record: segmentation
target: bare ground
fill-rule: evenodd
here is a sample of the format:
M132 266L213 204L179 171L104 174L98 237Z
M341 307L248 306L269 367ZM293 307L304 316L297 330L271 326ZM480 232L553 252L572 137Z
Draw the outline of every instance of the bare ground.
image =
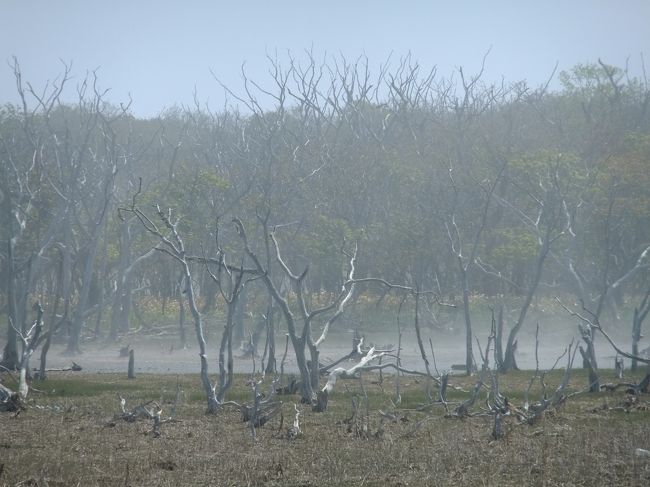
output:
M390 377L378 384L376 375L367 375L363 384L369 398L369 410L350 422L352 398L362 399L359 381L345 381L336 392L326 413L314 413L303 406L300 437L292 441L285 437L286 426L293 418L295 397L284 397L283 414L258 430L255 442L235 409L228 409L215 416L207 416L197 376L144 375L128 382L122 374L88 374L58 373L40 386L46 393L34 393L27 410L18 415L7 413L0 415L0 486L121 486L234 485L305 486L329 485L404 486L437 485L641 486L650 484L650 461L636 449L650 450L650 425L647 398L630 410L616 409L626 397L623 392L578 395L534 424L519 424L512 418L505 418L506 437L498 441L491 440L492 417L481 415L460 420L445 417L443 407L419 409L424 400L422 383L410 377L402 380L402 405L392 406L394 387ZM177 383L183 391L177 422L164 423L160 437L152 437L150 421L141 420L129 424L112 416L119 410L116 394L119 390L131 406L153 399L161 402L166 415ZM529 376L523 372L502 377L502 390L518 405ZM240 376L237 386L228 396L242 402L251 394ZM453 378L455 384L469 390L474 378ZM379 410L392 412L396 420L383 420ZM584 383L584 373L576 371L575 383ZM558 381L559 373L547 378L551 386Z

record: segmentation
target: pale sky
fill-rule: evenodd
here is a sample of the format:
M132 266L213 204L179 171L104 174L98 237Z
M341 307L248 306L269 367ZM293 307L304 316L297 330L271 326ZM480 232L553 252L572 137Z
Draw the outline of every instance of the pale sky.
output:
M629 57L632 73L641 74L641 54L650 59L650 0L489 0L443 1L297 0L233 1L183 0L0 0L0 103L16 101L15 79L7 63L17 55L25 78L38 88L61 71L59 58L72 63L76 84L88 70L98 69L101 87L111 89L109 99L117 104L133 96L132 112L140 116L154 116L167 107L191 104L195 86L200 100L218 109L223 103L223 90L212 77L210 70L236 92L241 86L240 66L244 63L250 77L268 87L266 52L278 52L280 60L288 49L299 58L311 47L317 56L342 54L351 59L365 53L374 69L391 54L394 61L409 52L427 70L437 65L439 74L447 75L460 65L468 72L475 72L489 48L486 75L493 80L528 80L533 86L543 82L559 62L559 70L569 69L577 63L596 62L599 57L606 63L623 67Z

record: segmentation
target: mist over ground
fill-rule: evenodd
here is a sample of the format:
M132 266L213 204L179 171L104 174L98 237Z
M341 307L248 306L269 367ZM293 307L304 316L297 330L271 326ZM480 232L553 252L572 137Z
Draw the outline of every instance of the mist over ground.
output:
M108 344L100 340L82 343L82 353L71 357L66 351L65 342L53 345L48 356L47 366L53 369L70 367L72 360L84 368L80 373L122 373L126 375L129 356L120 356L120 349L127 345L135 351L135 373L156 374L198 374L199 366L198 348L191 340L185 348L180 348L175 337L156 337L143 334L124 337L116 344ZM569 344L579 345L581 338L576 321L563 316L558 316L539 326L538 363L535 354L536 340L534 324L527 328L519 335L519 343L516 356L518 366L522 369L533 370L539 365L540 370L561 369L566 366L566 351ZM465 353L463 334L460 322L456 329L438 330L424 329L423 334L427 356L433 372L437 375L447 373L465 373L461 370L452 370L452 365L464 365ZM321 347L321 364L326 365L350 353L356 330L344 328L345 322L340 328L332 332ZM407 322L403 324L400 360L404 368L414 370L425 370L412 323ZM368 329L360 332L366 346L393 350L382 359L382 363L395 362L398 339L396 331L374 331ZM262 366L264 343L260 344L254 360L244 350L247 340L235 351L234 368L237 373L250 374L255 369L259 373ZM599 366L603 368L614 368L615 352L603 337L597 337L595 347ZM208 337L208 358L211 371L216 372L220 335L213 331ZM623 328L610 330L610 337L624 349L628 349L631 336L630 331ZM298 372L294 351L289 344L284 373L296 376ZM279 373L285 346L284 333L278 337L277 350L277 369ZM484 351L490 331L480 328L475 334ZM351 359L339 364L346 369L355 364L358 359ZM31 364L38 369L39 362L36 354ZM479 352L475 351L477 363L480 369L481 360ZM639 347L643 350L648 345L645 339ZM580 358L578 354L575 365L580 368ZM433 344L434 355L432 357L429 337ZM630 365L629 360L623 359L627 369ZM490 364L494 367L494 357L490 356ZM383 373L394 373L390 368Z
M426 361L440 372L463 365L468 372L482 367L481 351L490 344L489 360L501 373L518 368L551 367L567 346L584 346L586 364L613 367L613 352L599 334L609 331L623 349L636 354L644 349L643 325L650 308L650 88L642 52L613 64L623 51L648 45L636 25L647 5L635 4L636 12L609 6L576 12L575 5L563 8L576 19L588 12L594 22L578 30L553 15L563 36L543 37L547 54L561 56L542 78L523 45L537 42L531 32L518 43L507 36L481 50L456 41L457 65L440 52L440 44L405 35L414 48L400 53L361 47L382 36L380 28L353 34L364 41L354 54L309 48L256 51L264 57L235 70L228 62L221 68L239 78L234 82L211 71L212 92L220 94L218 108L204 100L196 86L189 104L177 85L164 91L180 98L170 106L159 89L173 79L200 78L194 63L209 61L205 49L213 44L203 18L190 46L200 37L207 42L181 59L188 69L168 68L156 54L178 60L181 52L165 38L150 60L170 73L158 83L150 80L138 43L120 37L120 43L89 50L100 60L118 54L121 61L139 66L127 79L149 87L122 101L102 83L115 81L116 72L82 71L64 60L48 82L31 70L30 39L18 44L2 80L13 83L15 96L0 108L0 242L0 316L6 327L1 365L8 370L25 368L31 352L51 348L48 366L65 365L65 357L79 357L90 371L115 371L122 365L115 351L128 345L137 347L139 371L189 372L198 370L197 354L210 359L202 365L203 380L234 356L235 371L252 372L253 360L237 358L248 335L261 357L267 342L280 362L286 334L291 336L286 371L300 372L302 383L319 387L317 373L310 377L310 362L328 363L351 351L353 329L364 337L364 345L400 352L401 365L421 371ZM136 103L155 94L163 107L155 114ZM490 332L491 312L504 305L504 321ZM618 29L615 43L598 35L598 25ZM495 15L490 8L477 6L467 21L480 22L480 13ZM312 35L336 39L318 20ZM388 21L393 8L365 12ZM452 9L433 12L431 5L423 13L451 18ZM217 11L221 22L241 11ZM465 39L449 23L445 28L458 41ZM588 48L567 42L580 34ZM540 323L538 355L535 351L535 324ZM528 62L503 64L503 55ZM169 22L169 10L153 14ZM372 357L365 347L355 359ZM116 26L116 32L134 25L131 21ZM81 19L88 13L79 9L71 17ZM146 23L133 39L152 28ZM398 348L398 320L403 344ZM590 59L579 58L597 48Z
M650 51L648 0L389 2L362 0L246 2L124 0L92 1L1 0L0 43L0 485L650 485L650 262L650 82L645 57Z

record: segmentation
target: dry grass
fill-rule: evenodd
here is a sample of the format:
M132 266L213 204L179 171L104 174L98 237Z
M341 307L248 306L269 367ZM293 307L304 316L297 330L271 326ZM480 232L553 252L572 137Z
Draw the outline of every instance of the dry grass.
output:
M142 375L130 381L116 375L54 375L39 387L48 393L34 393L29 408L18 415L7 413L0 414L0 485L84 486L103 485L400 485L650 485L650 462L634 456L635 448L650 449L650 413L642 407L626 412L609 409L625 399L625 392L576 395L559 411L550 412L536 425L522 425L508 419L506 437L499 441L491 441L492 418L479 416L461 420L446 418L442 406L418 410L424 399L424 383L403 379L403 401L400 409L392 406L394 387L391 378L377 385L377 376L367 376L363 381L369 396L369 416L347 425L343 420L350 415L352 398L361 398L359 381L342 382L330 401L329 411L321 415L303 408L301 437L289 442L283 432L293 419L294 397L283 397L284 425L280 428L280 416L258 430L258 440L254 443L245 424L241 423L239 412L231 408L215 416L206 416L197 376ZM165 423L160 438L151 436L151 421L110 421L118 409L117 392L121 392L131 406L150 400L162 400L164 412L168 415L178 381L183 391L177 422ZM518 405L528 381L528 373L515 373L502 378L503 390ZM242 377L230 398L246 401L249 394ZM380 409L394 413L399 420L381 422ZM581 370L574 374L573 383L582 386L586 381ZM454 378L453 383L469 389L472 379ZM548 378L549 386L558 383L558 374ZM454 393L452 399L463 397L463 393Z

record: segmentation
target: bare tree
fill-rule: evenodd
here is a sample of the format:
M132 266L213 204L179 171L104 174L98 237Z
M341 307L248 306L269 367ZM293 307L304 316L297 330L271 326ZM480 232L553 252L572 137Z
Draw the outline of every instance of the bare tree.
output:
M7 305L7 340L3 354L2 366L13 369L20 365L20 357L17 347L18 330L26 337L27 302L36 282L42 275L47 253L53 244L62 222L70 209L69 202L49 177L45 168L52 141L43 125L47 126L49 114L58 106L61 93L69 79L70 67L65 65L61 76L51 84L47 85L42 93L37 93L29 83L25 84L18 61L14 58L12 66L21 103L21 110L16 113L2 113L3 129L0 133L0 147L2 160L0 164L0 189L2 216L6 253L4 258ZM60 198L51 210L47 225L38 232L39 239L30 241L32 231L45 223L35 215L42 208L44 195L47 190L54 191ZM35 107L29 107L29 97L37 101Z
M350 267L348 278L343 285L340 293L328 304L316 309L310 309L307 303L306 296L305 281L309 268L307 267L299 274L294 273L284 261L275 234L265 235L264 238L272 241L276 259L286 277L290 279L298 301L299 318L297 317L289 304L287 297L283 296L270 277L268 272L250 245L245 228L241 220L234 218L234 222L237 228L245 250L277 304L281 310L287 324L289 336L293 346L301 378L301 393L302 401L311 405L315 399L314 391L318 386L320 374L319 363L319 346L326 338L330 327L342 314L354 291L354 274L356 255L356 246L354 253L350 255ZM312 334L314 320L320 316L329 314L319 338L315 340ZM306 347L310 354L310 363L306 358ZM299 321L302 321L302 330L298 329Z
M545 261L549 254L554 243L571 230L572 221L570 209L570 201L566 194L566 183L562 178L560 167L561 158L559 155L556 161L548 161L545 172L540 175L536 183L537 191L526 190L522 188L533 213L530 215L510 202L497 196L497 201L513 212L522 223L532 232L537 241L537 249L531 281L527 288L517 320L509 332L504 355L504 360L501 368L503 372L517 368L515 357L517 335L525 323L525 319L543 274Z
M640 304L634 310L632 330L632 355L637 356L639 355L638 344L642 337L642 325L650 310L650 286L646 291L644 296ZM637 369L638 359L632 358L631 369L634 373Z
M473 234L472 241L466 258L464 254L464 242L454 213L456 202L449 219L444 223L451 251L456 259L458 268L463 299L463 310L465 325L466 343L466 368L467 374L471 374L474 369L472 324L469 299L470 293L469 272L476 261L482 234L488 224L490 206L492 201L492 196L505 168L505 163L493 181L489 181L486 186L479 186L485 195L480 221ZM449 174L454 192L454 201L457 201L459 193L450 169Z
M133 204L129 209L122 209L122 212L131 213L135 216L147 232L155 236L160 242L155 248L173 258L181 267L187 285L186 294L190 310L194 323L194 328L199 349L200 367L200 375L202 384L207 400L207 411L212 414L216 413L220 408L221 404L217 398L216 391L208 374L208 366L206 346L202 317L196 303L191 270L186 254L185 245L177 229L178 221L173 222L171 211L165 212L157 206L157 217L162 224L162 229L136 206L136 201L134 195Z
M215 274L210 270L208 261L206 264L210 277L217 283L222 297L226 305L226 320L219 350L219 356L218 360L219 370L219 386L216 394L216 398L219 403L224 403L225 394L232 384L234 371L233 360L233 350L232 346L233 336L233 331L235 323L235 314L238 308L238 300L245 284L243 263L235 272L226 264L224 251L219 250L218 256L217 273Z

